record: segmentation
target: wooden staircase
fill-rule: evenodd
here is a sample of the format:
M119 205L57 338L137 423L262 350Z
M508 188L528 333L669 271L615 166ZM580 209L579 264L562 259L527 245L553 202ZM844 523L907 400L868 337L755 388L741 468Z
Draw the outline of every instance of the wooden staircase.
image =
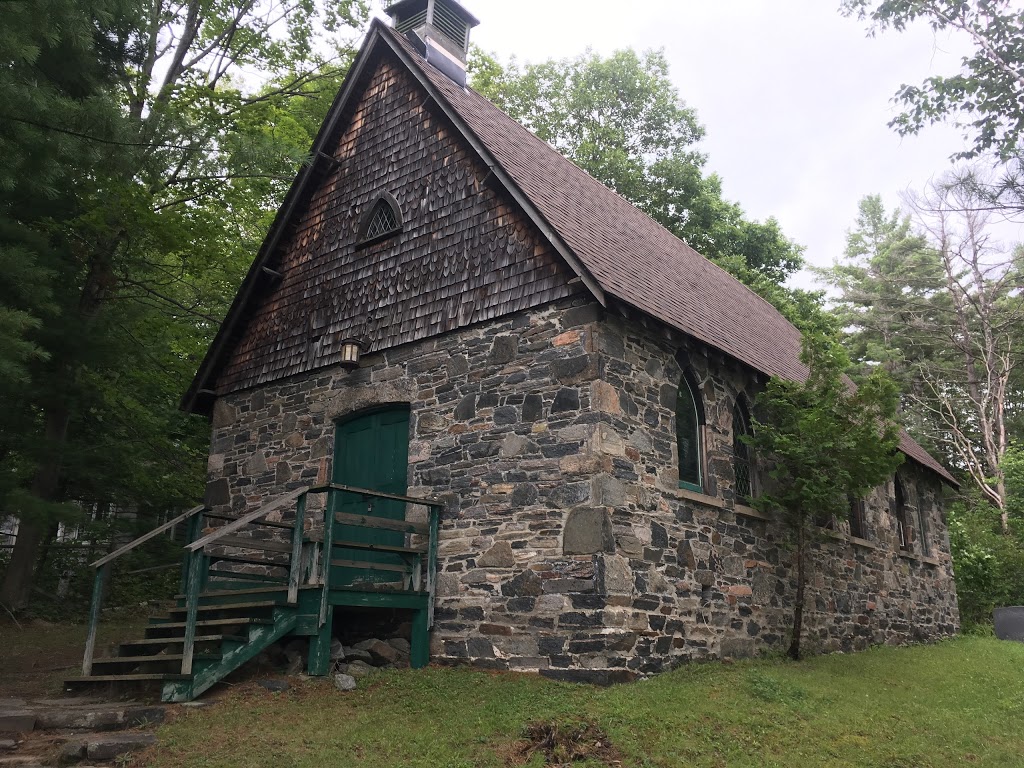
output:
M236 520L199 506L92 564L97 570L82 676L66 680L67 690L78 691L102 685L159 685L163 702L190 701L286 635L309 638L308 671L312 676L328 674L333 609L338 606L409 609L413 612L412 667L428 664L440 506L437 502L333 484L291 492ZM92 657L104 589L116 559L136 546L180 523L188 524L181 592L169 613L151 617L143 638L122 642L113 657ZM307 526L306 501L313 494L324 494L322 525ZM295 504L295 514L292 522L266 519L269 514ZM409 506L427 507L427 522L410 521ZM366 502L366 514L352 515L352 495ZM375 501L388 516L375 513ZM204 530L204 524L217 522L217 527Z

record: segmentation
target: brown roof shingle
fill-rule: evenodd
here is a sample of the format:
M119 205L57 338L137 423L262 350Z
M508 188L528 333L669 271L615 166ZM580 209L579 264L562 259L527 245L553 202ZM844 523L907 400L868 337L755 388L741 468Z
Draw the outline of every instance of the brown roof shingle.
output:
M775 308L726 271L709 261L636 207L583 171L479 94L459 86L421 59L408 41L389 27L379 26L384 36L475 137L607 293L771 376L802 380L807 372L800 360L801 334ZM908 456L956 485L954 478L904 431L899 448Z

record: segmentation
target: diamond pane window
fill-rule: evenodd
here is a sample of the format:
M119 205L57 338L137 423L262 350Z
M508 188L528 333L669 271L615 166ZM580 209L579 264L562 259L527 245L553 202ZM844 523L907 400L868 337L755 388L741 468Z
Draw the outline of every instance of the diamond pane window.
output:
M733 439L735 482L736 495L737 501L746 502L753 496L752 467L750 448L740 437L750 434L749 421L746 416L743 406L738 402L734 408L733 417Z
M394 204L388 198L381 198L375 205L367 220L359 242L368 243L395 234L401 230L400 219Z

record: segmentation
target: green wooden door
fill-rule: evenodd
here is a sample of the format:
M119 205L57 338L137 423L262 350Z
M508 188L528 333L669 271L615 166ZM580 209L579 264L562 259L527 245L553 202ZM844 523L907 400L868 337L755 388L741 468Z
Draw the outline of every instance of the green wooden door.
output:
M337 483L402 495L407 491L409 412L407 406L371 412L337 424L333 481ZM354 586L398 582L406 560L397 555L345 547L341 544L334 547L333 559L354 563L376 563L380 568L336 567L331 569L331 586ZM379 499L366 499L353 494L334 493L332 502L335 512L398 519L405 518L405 503ZM402 547L406 542L402 533L336 523L333 534L334 543L353 542Z

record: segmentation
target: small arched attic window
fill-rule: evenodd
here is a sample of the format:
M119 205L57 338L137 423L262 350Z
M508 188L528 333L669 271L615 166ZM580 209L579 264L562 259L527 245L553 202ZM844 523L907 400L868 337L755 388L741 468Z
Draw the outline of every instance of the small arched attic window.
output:
M372 244L396 235L401 232L403 223L400 209L395 199L390 194L386 193L381 194L369 209L362 222L358 242L359 247Z

